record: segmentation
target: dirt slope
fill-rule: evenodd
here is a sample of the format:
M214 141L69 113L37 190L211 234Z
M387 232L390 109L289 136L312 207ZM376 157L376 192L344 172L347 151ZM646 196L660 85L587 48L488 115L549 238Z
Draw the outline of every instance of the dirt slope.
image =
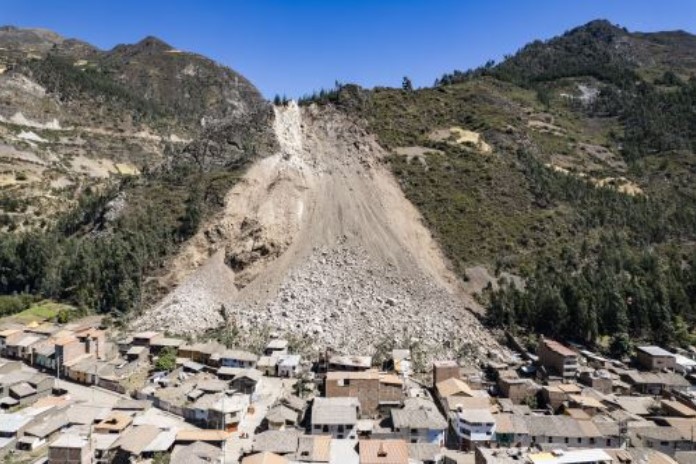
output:
M229 275L229 285L240 289L234 297L221 291L216 301L181 304L180 299L167 298L136 322L138 326L164 327L174 332L197 332L212 325L223 304L228 315L246 332L267 328L307 336L319 347L329 345L342 349L363 351L385 334L402 345L418 339L431 350L459 351L464 340L498 348L464 306L476 307L476 303L461 291L456 277L448 270L445 260L414 206L407 201L389 170L380 162L386 154L370 135L339 112L328 109L300 109L294 103L276 110L274 129L281 146L280 152L256 163L228 195L225 210L193 238L173 264L167 283L187 282L215 252L225 249L225 261L234 272ZM190 324L192 313L198 314L198 323ZM459 346L446 346L450 340Z

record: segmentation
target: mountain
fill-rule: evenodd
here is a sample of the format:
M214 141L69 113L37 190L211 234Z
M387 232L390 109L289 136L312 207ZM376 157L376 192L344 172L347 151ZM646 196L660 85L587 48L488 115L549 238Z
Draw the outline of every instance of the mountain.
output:
M693 60L696 37L684 32L634 33L605 21L594 21L550 40L533 42L500 63L443 75L433 87L418 90L377 88L369 91L348 85L315 95L310 101L334 104L365 119L381 144L391 150L390 165L409 199L417 206L459 276L475 289L487 286L487 274L513 273L515 283L497 291L495 282L479 299L488 307L488 322L522 333L541 333L623 352L630 337L677 345L690 343L696 316L694 237L696 194L693 185L696 134L693 113L696 104L696 67Z
M4 162L0 203L5 230L0 238L0 293L26 292L67 302L87 310L111 314L122 324L225 339L236 344L255 345L271 331L285 333L297 348L387 351L396 346L411 346L420 362L435 354L477 360L506 357L495 336L500 327L519 334L533 347L537 333L572 340L621 356L635 339L671 345L689 345L696 325L696 195L695 182L696 37L684 32L635 33L600 19L557 37L529 44L500 63L442 75L432 87L414 90L343 85L293 103L270 106L244 77L201 56L179 51L155 37L105 51L43 31L6 29L0 34L2 69L0 80L0 153Z

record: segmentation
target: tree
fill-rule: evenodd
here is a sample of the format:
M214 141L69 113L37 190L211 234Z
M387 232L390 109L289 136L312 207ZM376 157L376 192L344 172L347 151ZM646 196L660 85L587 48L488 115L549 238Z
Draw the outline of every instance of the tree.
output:
M413 88L411 80L406 76L404 76L402 82L402 88L404 91L411 92L413 91Z
M172 371L176 366L176 356L177 354L175 349L171 347L165 347L160 353L155 365L155 368L159 371Z

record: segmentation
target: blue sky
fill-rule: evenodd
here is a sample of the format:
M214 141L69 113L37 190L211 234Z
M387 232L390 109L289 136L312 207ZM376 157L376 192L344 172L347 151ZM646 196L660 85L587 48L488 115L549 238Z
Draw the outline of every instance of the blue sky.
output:
M179 48L204 54L244 74L270 99L276 94L298 96L319 88L332 86L335 80L358 83L365 86L398 85L406 74L418 86L429 85L444 72L478 66L489 59L498 59L536 38L545 39L596 18L605 18L634 30L648 31L681 29L696 33L696 0L350 0L217 0L110 0L0 0L0 24L50 28L65 36L83 39L106 50L119 43L133 43L148 35L155 35Z

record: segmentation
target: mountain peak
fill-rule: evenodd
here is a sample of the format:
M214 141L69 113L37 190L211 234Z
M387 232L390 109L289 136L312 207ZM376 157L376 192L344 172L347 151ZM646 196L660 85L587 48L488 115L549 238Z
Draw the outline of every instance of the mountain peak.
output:
M594 38L605 41L610 41L617 37L629 33L626 29L612 23L608 20L604 19L597 19L575 28L566 33L565 35L574 35L582 33L588 34Z
M120 44L113 48L112 52L127 55L150 54L155 54L168 51L173 49L173 47L157 37L152 36L148 36L134 44Z

